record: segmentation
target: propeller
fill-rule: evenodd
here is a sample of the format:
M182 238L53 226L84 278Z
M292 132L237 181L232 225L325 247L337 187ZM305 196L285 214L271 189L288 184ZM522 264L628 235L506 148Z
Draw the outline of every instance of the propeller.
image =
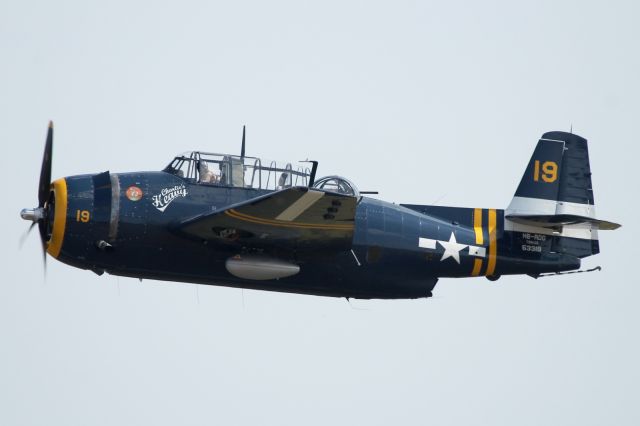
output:
M29 227L21 236L19 242L19 246L21 249L26 240L33 229L37 224L36 222L33 222Z
M53 135L53 122L50 120L47 134L44 153L41 168L38 189L38 207L33 209L23 209L20 214L23 219L32 221L31 225L21 239L21 245L35 225L38 225L40 235L44 264L46 270L46 255L48 235L47 236L49 214L49 210L51 206L49 202L51 179L52 157Z
M52 155L53 135L53 123L51 120L49 124L41 168L40 178L38 190L38 195L39 207L44 207L49 195L51 180Z

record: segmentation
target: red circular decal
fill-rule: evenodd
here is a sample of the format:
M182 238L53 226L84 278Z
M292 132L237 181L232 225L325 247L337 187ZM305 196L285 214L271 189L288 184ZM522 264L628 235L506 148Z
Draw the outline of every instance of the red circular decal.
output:
M126 196L129 200L134 201L138 201L142 198L143 194L142 190L139 187L135 186L131 186L127 189L126 194Z

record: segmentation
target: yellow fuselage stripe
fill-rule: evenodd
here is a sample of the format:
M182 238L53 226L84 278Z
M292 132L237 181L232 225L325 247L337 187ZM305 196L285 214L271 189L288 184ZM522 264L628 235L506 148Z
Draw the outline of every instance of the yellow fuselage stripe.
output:
M483 245L484 241L483 231L482 224L482 208L475 208L473 216L475 237L475 241L477 245ZM473 269L470 276L476 276L480 275L481 270L483 263L482 259L476 258L474 261Z
M480 275L481 270L483 262L482 263L482 259L480 259L476 258L475 260L474 258L474 264L471 276L476 276Z
M476 240L476 245L482 245L484 241L483 235L482 222L482 208L474 208L474 228Z
M51 237L47 244L47 252L56 259L59 255L62 247L65 232L67 211L67 189L66 180L64 178L56 180L51 184L55 195L55 214L52 233Z
M487 269L485 275L490 276L494 274L496 265L497 249L497 215L495 209L490 209L488 212L488 222L489 244L489 251Z
M233 209L225 211L225 214L233 218L253 223L272 226L291 228L319 229L328 230L340 230L349 231L353 230L354 226L353 224L320 224L300 223L274 220L252 216L241 213Z

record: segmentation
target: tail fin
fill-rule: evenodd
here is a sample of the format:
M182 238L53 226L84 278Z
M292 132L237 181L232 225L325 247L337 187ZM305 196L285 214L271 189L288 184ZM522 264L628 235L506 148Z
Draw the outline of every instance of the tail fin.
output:
M506 222L505 226L516 232L542 233L556 236L552 250L580 257L588 256L599 252L597 230L618 229L618 224L595 219L595 206L588 152L587 140L575 134L556 131L545 133L540 139L514 196L505 213Z

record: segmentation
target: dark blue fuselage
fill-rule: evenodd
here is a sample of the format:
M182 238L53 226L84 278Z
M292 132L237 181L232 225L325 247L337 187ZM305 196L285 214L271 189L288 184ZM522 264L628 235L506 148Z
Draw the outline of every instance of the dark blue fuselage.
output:
M183 220L255 198L270 191L200 184L163 172L106 174L65 177L66 207L64 222L57 216L53 230L58 232L57 253L52 253L62 262L96 272L133 277L331 296L362 298L408 298L429 297L439 277L499 276L503 274L555 272L579 267L579 258L549 252L544 246L553 240L546 237L538 242L543 248L522 254L519 234L504 231L503 210L399 205L364 197L357 204L351 249L338 252L280 252L279 259L300 265L300 273L290 277L264 281L244 280L231 275L225 267L225 260L252 248L225 242L218 243L188 238L175 231L175 226Z

